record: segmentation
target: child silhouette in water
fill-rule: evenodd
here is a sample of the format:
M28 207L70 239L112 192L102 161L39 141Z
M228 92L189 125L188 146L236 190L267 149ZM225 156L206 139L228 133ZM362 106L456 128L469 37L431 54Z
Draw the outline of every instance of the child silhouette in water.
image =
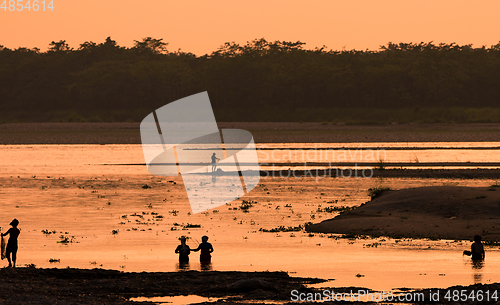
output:
M208 236L202 236L202 241L196 249L192 250L196 252L201 250L200 257L200 263L203 264L210 264L211 262L211 253L214 251L212 246L208 241Z
M12 227L5 233L1 233L1 236L4 236L10 234L6 249L6 253L7 259L9 263L9 267L15 267L17 255L18 245L18 237L20 233L20 231L17 227L19 223L18 219L14 219L10 224ZM11 253L12 255L12 262L11 259Z
M179 253L179 262L181 263L185 263L189 262L189 255L191 250L189 246L186 243L186 237L182 237L180 238L181 244L176 248L175 253Z
M473 260L481 260L485 258L485 253L483 245L481 241L481 236L477 235L475 235L474 238L474 242L471 246L472 261Z

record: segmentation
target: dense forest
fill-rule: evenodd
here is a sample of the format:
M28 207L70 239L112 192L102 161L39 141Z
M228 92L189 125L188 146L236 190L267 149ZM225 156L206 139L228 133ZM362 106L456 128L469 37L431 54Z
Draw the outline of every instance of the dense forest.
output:
M135 42L132 48L121 47L109 37L103 43L85 42L76 49L71 49L64 40L50 43L47 51L25 48L11 49L0 46L0 122L49 121L140 121L153 110L177 99L203 91L208 91L217 121L312 121L342 123L439 122L500 122L500 43L490 47L474 48L470 45L419 43L389 43L376 51L305 49L302 42L254 40L244 45L226 43L210 54L199 56L186 52L168 50L168 43L149 37Z

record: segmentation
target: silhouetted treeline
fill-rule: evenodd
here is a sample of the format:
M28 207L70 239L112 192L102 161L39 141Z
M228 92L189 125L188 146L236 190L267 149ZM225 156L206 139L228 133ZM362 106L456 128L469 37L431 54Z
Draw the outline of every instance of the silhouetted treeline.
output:
M242 45L227 43L211 54L200 56L180 51L170 52L163 40L148 37L136 42L132 48L119 47L110 37L104 43L85 42L77 49L72 49L63 41L50 43L48 50L20 48L13 50L0 46L0 120L5 121L140 121L153 110L177 99L203 91L208 91L218 121L341 121L367 123L398 121L452 121L463 122L500 121L500 43L489 48L473 48L469 45L421 43L390 43L377 51L331 51L323 49L305 50L302 42L271 42L261 39Z

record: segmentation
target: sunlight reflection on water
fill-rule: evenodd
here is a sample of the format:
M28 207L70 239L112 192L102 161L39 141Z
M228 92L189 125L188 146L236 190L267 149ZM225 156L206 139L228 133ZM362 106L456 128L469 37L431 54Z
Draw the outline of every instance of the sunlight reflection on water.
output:
M180 177L154 177L149 174L145 166L105 166L100 164L126 164L143 162L140 145L10 145L0 147L0 200L3 208L0 220L4 232L11 219L17 217L21 223L19 265L32 263L39 267L107 268L128 271L176 271L177 257L173 252L181 235L189 236L188 243L193 249L204 234L208 235L215 249L212 270L270 271L279 270L289 271L291 275L336 279L322 285L331 287L352 286L386 290L403 286L412 288L443 287L500 281L500 253L495 249L487 249L487 258L482 268L477 268L460 253L470 247L469 242L415 240L396 242L390 239L351 240L330 238L325 234L310 235L302 232L265 233L258 230L301 225L309 221L318 222L332 217L337 214L318 212L319 205L356 206L368 200L366 189L379 186L398 188L438 185L488 186L496 182L491 180L427 179L394 178L356 179L325 178L317 182L311 178L276 179L264 178L256 189L241 199L206 212L192 215ZM198 254L192 253L190 270L200 270ZM246 210L241 208L242 199L255 202ZM66 236L72 243L58 243ZM200 228L189 228L186 224L199 224ZM49 258L60 259L58 263L50 263ZM376 248L365 245L380 243Z

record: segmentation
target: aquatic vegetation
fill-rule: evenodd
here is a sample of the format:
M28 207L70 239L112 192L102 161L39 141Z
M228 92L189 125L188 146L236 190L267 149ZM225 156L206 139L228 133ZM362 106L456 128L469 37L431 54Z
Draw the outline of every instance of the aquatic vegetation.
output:
M352 207L346 206L332 206L326 207L322 209L320 205L317 210L317 212L322 212L329 213L340 212L349 211L354 209L358 207L356 206Z
M282 225L276 228L270 229L269 230L267 229L260 228L259 231L264 232L269 232L273 233L278 232L292 232L303 231L307 225L309 225L313 223L309 222L303 225L299 225L294 227L290 226L286 227Z
M61 243L66 244L76 242L75 239L75 237L73 236L70 237L65 235L60 235L60 240L56 242L59 243Z
M372 247L376 248L380 245L382 245L382 244L378 242L375 242L371 244L363 244L364 249L365 248L369 248Z
M50 258L49 261L51 263L57 263L55 262L59 263L60 261L60 259L58 259Z
M390 188L386 187L377 187L375 188L369 188L368 191L368 195L373 199L383 192L391 190Z
M25 267L30 268L36 268L36 265L32 263L28 264L25 264Z
M500 242L499 242L495 240L483 240L482 242L485 246L492 247L500 247Z
M46 230L42 230L41 232L46 235L54 234L58 233L54 230L52 231Z
M347 233L349 234L344 234L339 237L338 238L354 240L357 239L368 239L369 237L364 235L360 235L352 233Z
M256 202L257 203L256 201L252 201L242 200L242 202L239 208L241 210L246 213L249 212L249 208L253 206Z
M183 227L186 228L201 228L201 225L199 224L192 224L188 223Z

